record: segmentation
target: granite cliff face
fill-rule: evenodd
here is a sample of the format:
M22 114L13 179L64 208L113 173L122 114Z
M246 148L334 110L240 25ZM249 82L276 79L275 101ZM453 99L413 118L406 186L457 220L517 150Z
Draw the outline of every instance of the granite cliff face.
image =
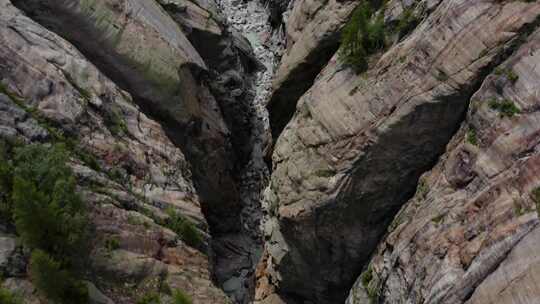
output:
M185 291L197 303L226 303L230 301L218 287L242 269L253 269L257 258L250 257L258 232L243 237L242 203L240 196L244 171L251 158L254 111L252 104L255 74L261 68L248 42L219 20L214 20L211 13L217 7L206 3L137 1L5 1L0 4L1 39L0 78L2 85L2 139L52 143L69 140L78 152L73 159L73 167L86 201L92 206L92 221L96 228L95 247L92 257L93 290L108 303L135 303L138 298L162 285ZM13 257L21 249L14 246L13 231L7 231L2 263L6 268L5 285L31 296L33 289L24 279L26 255L18 255L22 267L10 269ZM204 240L202 244L189 246L165 225L171 209L195 223ZM220 272L225 243L232 248L245 245L244 250L232 250L237 263L226 261L229 272ZM242 283L254 272L246 271L240 278L238 301L249 297ZM236 238L231 240L221 238L231 234Z
M204 243L199 249L192 248L180 241L174 232L158 224L159 220L167 216L164 210L171 208L190 218L205 235L209 228L201 211L201 202L193 186L190 166L181 150L172 143L161 126L142 112L128 92L124 91L103 74L72 45L27 17L7 0L0 2L0 74L2 84L1 105L1 134L3 139L18 139L27 142L73 142L73 148L78 151L71 164L79 182L79 189L90 208L92 221L96 228L89 276L101 278L92 282L96 287L90 288L92 298L99 303L134 303L139 297L165 283L174 288L182 288L192 296L195 301L211 303L228 303L227 297L211 281ZM35 294L32 284L25 280L26 256L11 231L2 234L3 243L2 266L3 285L21 293L27 303L46 303ZM112 241L116 244L113 248L106 245Z
M540 83L540 2L528 0L305 1L155 0L0 0L0 154L8 145L63 144L69 152L69 166L76 176L77 191L87 206L93 234L84 280L92 304L148 303L155 294L161 303L181 303L175 292L180 291L195 303L327 304L408 303L536 303L540 297L538 270L540 185L538 148L540 129L538 90ZM33 304L50 303L30 276L30 254L14 224L0 221L0 303L8 291ZM367 55L367 68L360 72L345 64L339 51L343 29L361 5L368 2L376 9L371 18L381 17L385 33L385 46ZM191 227L191 239L173 224L175 220Z
M416 194L400 211L368 267L366 278L356 283L347 303L367 303L366 294L382 303L535 303L540 293L535 276L538 268L538 198L536 190L540 182L538 176L538 77L540 72L536 63L540 58L540 32L536 31L513 55L486 78L481 87L473 96L466 120L448 146L446 152L436 166L424 175ZM512 103L516 108L513 112L503 111L496 107L498 103Z
M266 224L267 239L265 257L260 266L259 299L273 299L272 290L285 302L339 303L345 301L350 287L363 269L397 211L413 195L421 174L433 166L462 122L472 96L490 71L510 54L531 32L540 13L540 6L535 2L505 1L427 1L411 7L422 10L423 19L411 34L372 58L369 69L360 77L350 69L340 65L336 55L319 74L314 84L298 101L293 117L276 141L273 157L273 173L266 195L268 208L274 214ZM387 9L385 20L390 21L402 10ZM287 69L289 58L286 53L280 69ZM395 297L388 303L400 303ZM276 110L270 102L269 111ZM308 34L300 39L310 39ZM405 291L410 289L399 284Z

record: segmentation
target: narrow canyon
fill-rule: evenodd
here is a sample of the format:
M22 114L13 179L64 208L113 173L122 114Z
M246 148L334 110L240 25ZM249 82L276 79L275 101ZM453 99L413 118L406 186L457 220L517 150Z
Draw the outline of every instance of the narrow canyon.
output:
M0 304L354 304L391 303L532 304L540 302L540 19L540 1L527 0L0 0Z

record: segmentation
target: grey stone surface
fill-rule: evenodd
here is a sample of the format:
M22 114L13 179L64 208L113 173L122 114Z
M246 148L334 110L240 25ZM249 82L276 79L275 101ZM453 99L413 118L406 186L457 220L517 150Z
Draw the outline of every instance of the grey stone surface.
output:
M367 292L381 303L537 303L539 293L537 272L538 206L534 192L540 185L539 168L539 120L537 92L540 70L537 63L540 59L540 33L537 29L522 46L514 50L513 55L485 78L480 88L472 97L467 117L460 130L453 138L437 165L425 174L415 196L403 207L388 230L388 234L380 244L369 264L372 280L362 283L360 279L353 288L348 300L350 304L371 303L358 296ZM517 113L505 115L492 106L494 102L509 102L515 105ZM516 7L525 5L514 3Z
M434 164L463 120L471 96L483 81L486 72L508 54L507 50L522 31L540 15L540 5L535 2L484 2L454 0L441 2L407 38L371 59L370 69L363 75L356 75L349 69L340 66L335 56L319 75L315 83L299 101L294 117L277 140L273 156L274 169L266 201L277 222L266 242L268 258L262 266L268 274L262 278L282 296L320 303L336 303L345 301L350 288L367 262L397 211L413 194L420 176Z

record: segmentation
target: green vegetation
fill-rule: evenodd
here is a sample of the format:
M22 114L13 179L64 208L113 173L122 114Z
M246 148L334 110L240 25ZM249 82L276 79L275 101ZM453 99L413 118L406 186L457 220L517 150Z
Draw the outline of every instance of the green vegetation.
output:
M9 152L4 152L0 160L2 191L2 216L13 221L24 246L32 251L29 270L31 278L38 291L56 303L85 303L87 297L86 288L80 278L89 246L88 221L83 203L76 190L75 179L67 163L68 155L64 144L48 146L40 144L33 144L20 147L12 147Z
M185 218L173 209L171 208L166 211L169 216L165 223L165 226L177 233L184 242L190 246L194 247L198 247L203 243L203 239L200 233L193 223L189 220Z
M62 263L57 261L48 254L43 251L38 249L33 251L30 262L30 277L35 287L49 299L56 303L63 303L67 304L74 303L88 303L88 292L85 284L80 280L71 272L63 267Z
M518 107L511 101L506 99L499 101L494 98L492 98L489 102L488 104L491 109L499 112L501 117L512 117L515 115L520 113L520 111Z
M466 138L467 142L475 146L479 145L478 144L478 139L476 130L472 128L470 128L467 132L467 136Z
M13 183L13 193L14 215L16 227L25 245L32 249L41 249L55 257L63 260L70 265L86 251L86 245L88 238L88 223L82 201L76 190L75 178L67 165L68 155L63 145L56 145L49 147L42 145L29 145L16 150Z
M12 163L9 159L9 157L12 152L12 145L4 140L0 140L0 220L4 223L13 223L13 217L12 219L13 209L12 197L13 179L12 177L13 171Z
M529 211L528 208L527 208L521 204L520 200L514 199L514 212L516 216L520 216L525 214Z
M432 217L432 222L436 224L440 224L443 220L444 218L444 214L441 214L437 216L433 218Z
M350 65L358 74L368 69L368 56L385 47L385 32L383 14L380 13L373 17L374 12L373 7L369 1L363 1L354 11L351 18L342 31L341 42L339 53L339 57L343 64Z
M154 292L152 292L145 295L140 299L135 303L137 304L161 304L161 298L159 294Z
M515 83L519 78L519 77L514 71L510 69L496 68L494 72L495 75L501 76L505 75L504 76L513 83Z
M369 283L370 283L373 278L373 272L371 268L371 266L369 266L367 270L361 274L361 280L364 287L367 287Z
M120 248L120 244L119 240L115 237L110 237L105 240L105 247L108 251L112 251L116 250Z
M128 134L127 126L121 114L121 110L116 107L112 107L105 112L103 116L105 125L106 125L110 132L114 135Z
M0 303L3 304L23 304L22 299L15 295L11 292L8 290L4 288L0 288Z
M376 278L376 275L373 270L371 266L372 265L369 265L366 271L361 274L361 281L363 286L366 291L371 303L376 303L379 298L380 287Z
M429 187L425 181L423 180L421 180L418 185L417 190L417 195L420 199L424 199L426 198L428 193L429 193Z
M331 177L335 175L335 170L328 169L324 170L324 169L322 170L317 170L315 173L316 176L328 178L329 177Z
M177 290L174 291L173 296L173 304L192 304L192 301L190 297L182 291L177 289Z
M162 303L160 294L155 292L149 292L139 299L136 303L137 304L160 304ZM187 294L182 291L178 289L176 289L172 294L172 304L192 304L192 300L191 299Z
M534 202L535 202L538 215L540 218L540 187L536 187L531 193L531 197Z

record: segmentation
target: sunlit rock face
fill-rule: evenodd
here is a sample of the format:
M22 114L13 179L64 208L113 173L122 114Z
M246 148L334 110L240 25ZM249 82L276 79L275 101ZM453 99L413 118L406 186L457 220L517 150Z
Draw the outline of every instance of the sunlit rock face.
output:
M445 153L435 167L423 176L417 193L401 210L388 231L388 235L378 248L368 268L370 280L359 280L352 289L347 304L369 303L366 298L375 298L385 303L534 303L539 296L536 274L540 263L538 253L538 209L540 200L538 195L540 159L538 148L539 136L538 91L540 70L536 64L540 59L540 32L536 31L510 57L487 77L472 98L466 120L448 146ZM495 106L506 103L507 109Z
M119 87L70 43L27 17L7 0L1 0L0 5L0 80L2 90L0 94L0 137L4 140L17 140L23 143L64 143L74 151L70 165L77 178L78 190L88 207L93 228L93 247L90 256L89 277L96 278L89 285L90 299L99 303L135 303L140 297L158 288L157 284L167 284L170 288L182 290L198 303L230 303L224 293L211 282L208 258L205 253L208 249L208 225L201 211L200 199L194 187L189 163L181 150L170 139L161 124L144 114L134 102L133 96ZM0 268L4 277L3 286L23 296L25 303L44 303L26 277L27 252L15 241L13 233L9 232L0 237ZM193 223L204 239L195 249L189 246L174 232L162 225L167 216L167 209L179 212Z
M521 35L527 36L540 12L540 4L523 2L461 1L440 2L409 36L389 49L361 77L339 65L337 58L333 58L317 78L316 82L299 101L294 116L277 140L273 156L273 174L266 198L275 218L267 223L268 237L266 248L268 258L263 261L260 285L272 288L287 301L312 301L318 303L337 303L345 301L350 287L357 278L396 213L415 192L419 176L434 165L463 120L472 95L477 91L487 74L505 58L509 56L514 45L522 43Z

